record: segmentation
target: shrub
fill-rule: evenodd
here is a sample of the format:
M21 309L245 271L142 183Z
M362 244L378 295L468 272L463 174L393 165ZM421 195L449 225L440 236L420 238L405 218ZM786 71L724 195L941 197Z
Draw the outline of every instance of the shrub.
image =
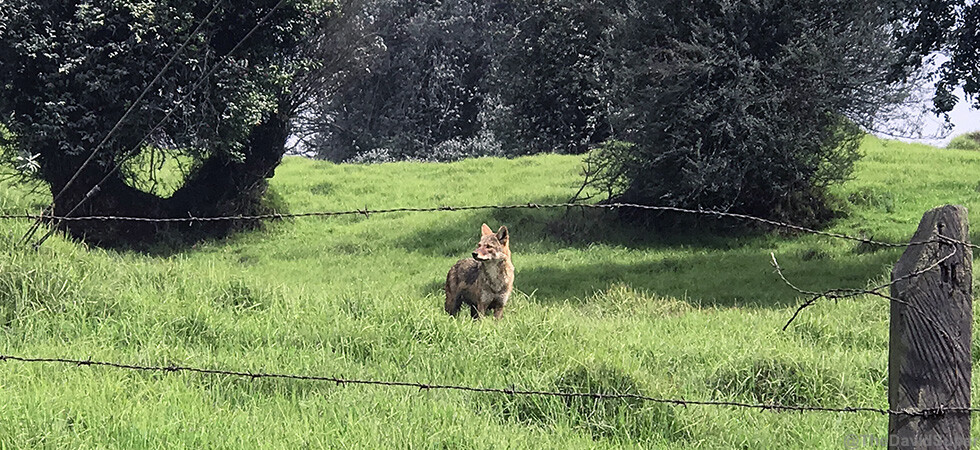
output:
M976 131L956 136L947 144L946 148L948 149L967 150L980 151L980 131Z
M608 145L591 155L588 162L603 169L590 184L612 200L680 207L714 209L811 224L829 219L833 213L827 205L826 186L846 180L859 156L858 146L863 126L870 126L880 111L903 98L903 86L886 83L887 67L894 58L884 20L878 14L878 5L832 0L812 0L794 4L739 2L703 0L682 8L671 2L644 2L616 12L604 76L606 100L617 139L634 144L630 147Z

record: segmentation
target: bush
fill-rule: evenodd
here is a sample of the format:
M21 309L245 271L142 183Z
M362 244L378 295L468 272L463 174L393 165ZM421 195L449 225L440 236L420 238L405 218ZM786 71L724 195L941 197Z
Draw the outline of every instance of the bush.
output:
M377 46L366 46L362 66L342 79L307 112L304 132L313 137L305 142L319 158L336 161L373 162L404 160L449 161L474 156L516 156L543 152L582 153L611 135L597 77L603 60L601 44L608 20L602 1L521 2L458 0L438 2L413 2L405 0L364 0L345 17L352 25L343 29L343 35L369 35L377 37Z
M976 131L956 136L947 144L946 148L948 149L967 150L980 151L980 131Z
M604 34L610 27L609 5L599 1L560 0L548 2L519 3L512 15L498 27L501 31L496 34L494 57L488 85L493 107L486 112L487 125L501 142L508 156L548 152L580 154L612 135L602 97L602 80L598 77L602 72L606 40Z
M617 138L634 145L606 147L590 156L588 162L602 170L591 181L591 187L609 196L610 200L680 207L714 209L811 224L829 219L832 213L827 205L826 186L846 180L859 156L858 146L863 126L869 126L882 109L902 99L902 86L886 84L887 67L894 58L884 20L877 15L877 5L834 0L812 0L792 5L704 0L679 8L671 2L648 2L616 12L606 62L606 99Z

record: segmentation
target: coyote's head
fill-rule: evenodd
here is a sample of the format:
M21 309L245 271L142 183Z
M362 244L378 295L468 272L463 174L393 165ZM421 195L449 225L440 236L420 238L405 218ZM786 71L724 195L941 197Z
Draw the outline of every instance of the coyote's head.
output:
M496 234L484 223L481 229L481 238L475 250L472 254L474 259L479 261L500 260L508 259L511 253L509 247L509 234L506 226L501 226Z

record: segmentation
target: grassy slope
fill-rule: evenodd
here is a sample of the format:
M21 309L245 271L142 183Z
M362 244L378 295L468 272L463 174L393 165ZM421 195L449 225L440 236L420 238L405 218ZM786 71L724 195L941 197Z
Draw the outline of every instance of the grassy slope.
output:
M38 254L14 245L28 224L7 222L0 242L0 352L17 355L64 356L150 364L181 364L232 369L503 387L634 391L653 396L839 406L886 406L887 305L878 298L819 304L807 310L788 332L779 331L800 298L780 283L767 262L773 250L789 278L805 289L865 286L868 281L885 279L900 250L870 251L853 243L812 236L662 237L652 230L640 239L598 217L574 214L567 229L561 226L562 211L511 210L299 219L167 257L90 250L59 238L50 240ZM846 434L884 435L888 419L876 415L767 413L724 408L509 397L493 395L266 380L251 381L186 374L156 374L7 362L0 367L0 446L109 447L457 447L492 448L691 447L838 447ZM565 201L577 187L577 157L540 156L513 160L479 159L450 164L338 165L288 158L273 179L274 189L291 212L400 206ZM898 242L907 241L926 208L954 202L978 211L980 154L868 139L855 179L835 192L853 211L829 229ZM483 221L512 228L518 290L502 322L451 320L442 310L441 284L451 263L469 253ZM0 212L20 212L43 203L44 198L0 184Z

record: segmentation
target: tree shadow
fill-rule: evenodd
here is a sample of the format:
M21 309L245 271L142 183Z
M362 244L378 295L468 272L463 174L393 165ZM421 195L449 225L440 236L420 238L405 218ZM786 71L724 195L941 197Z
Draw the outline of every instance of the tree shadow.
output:
M455 260L468 255L477 241L480 223L487 222L493 229L506 224L511 232L516 270L515 288L530 296L531 301L545 305L564 304L580 306L594 300L595 294L622 284L656 295L672 297L699 306L781 308L798 304L804 295L786 285L771 266L769 251L797 234L783 230L765 230L745 226L744 222L712 218L684 221L671 226L649 224L642 226L623 221L615 211L583 209L540 209L529 208L480 211L454 215L429 227L417 229L396 241L396 245L413 252ZM802 289L819 292L840 288L865 288L875 281L886 280L891 267L901 255L903 248L872 246L850 241L839 241L848 251L830 257L824 245L792 250L776 255L786 277ZM611 260L610 251L600 251L591 263L588 256L595 245L648 252L637 262ZM444 280L436 279L421 287L424 294L442 295ZM580 250L586 256L566 261L552 256L570 248Z
M700 252L637 263L626 263L605 261L567 266L550 265L543 261L518 268L514 287L531 296L532 301L542 304L568 304L582 307L593 300L595 295L617 285L625 285L654 295L670 297L704 307L782 308L798 304L804 295L785 285L771 266L768 250L759 249L704 254ZM820 292L837 288L865 288L886 276L900 254L899 248L858 257L808 259L805 252L777 256L784 275L800 289Z
M266 219L240 219L232 217L225 220L216 221L160 223L132 221L101 221L97 224L106 228L101 234L109 234L109 230L114 230L121 235L127 235L126 239L98 241L77 236L64 232L62 237L86 245L121 254L135 254L157 258L167 258L196 250L199 246L207 244L223 245L242 240L246 240L258 233L264 232L282 223L294 220L274 217ZM255 214L289 214L288 206L283 196L270 187L266 194L256 207ZM210 227L203 225L212 222L222 222L221 227Z
M487 223L494 231L503 224L509 228L512 239L512 249L516 252L528 251L545 252L570 248L585 249L597 244L640 250L652 250L682 247L705 250L731 250L753 245L774 238L763 230L743 227L719 226L718 219L706 217L700 225L689 222L679 225L636 224L621 220L617 211L612 210L573 208L549 208L497 209L464 213L447 217L433 226L418 229L395 241L395 246L430 256L461 257L468 255L477 242L481 223Z

